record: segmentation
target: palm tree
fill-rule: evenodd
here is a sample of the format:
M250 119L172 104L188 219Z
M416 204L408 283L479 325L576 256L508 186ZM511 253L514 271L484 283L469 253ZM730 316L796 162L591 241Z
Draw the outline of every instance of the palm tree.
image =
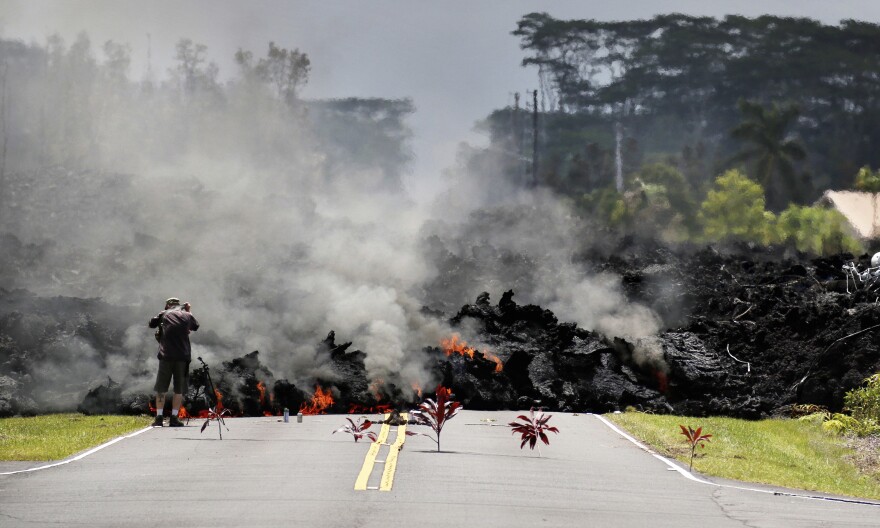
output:
M787 135L787 130L801 112L799 106L792 103L780 105L774 102L768 109L755 101L740 100L737 105L745 119L731 131L732 137L744 142L748 145L731 159L732 163L751 161L755 163L755 175L757 180L765 189L768 206L772 209L782 209L790 198L802 198L804 181L798 177L795 167L795 162L803 160L806 156L806 152L800 142Z

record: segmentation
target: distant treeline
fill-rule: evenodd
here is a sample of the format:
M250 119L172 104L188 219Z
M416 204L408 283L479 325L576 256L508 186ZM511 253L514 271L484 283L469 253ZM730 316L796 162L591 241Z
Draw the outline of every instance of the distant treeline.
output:
M816 253L862 250L840 214L812 205L825 189L858 189L877 193L880 134L880 25L847 20L831 27L809 19L729 16L721 19L673 14L637 21L558 20L542 12L523 16L513 34L521 39L524 66L538 67L537 89L516 96L513 104L492 113L480 124L491 138L489 148L473 148L464 159L463 173L473 180L506 180L509 186L485 185L487 194L500 189L542 187L568 199L581 214L596 221L599 228L623 235L641 235L675 241L716 241L732 239L757 244L788 244L794 249Z
M43 46L0 38L0 186L10 174L61 166L73 170L103 170L131 172L160 161L172 166L181 159L199 155L211 158L256 161L272 170L287 166L302 166L304 159L312 158L315 172L330 176L342 170L367 172L379 188L399 188L401 174L411 157L406 143L411 133L403 120L414 110L411 101L379 99L303 100L299 94L308 81L311 63L306 53L269 44L266 54L258 58L252 51L240 50L235 55L237 70L229 81L220 82L218 66L209 59L207 47L184 38L177 43L171 69L130 74L131 46L109 41L95 49L84 32L69 46L57 35L49 37Z
M832 27L807 18L728 16L722 19L674 14L636 21L558 20L544 13L532 13L522 17L515 32L525 53L523 65L539 67L539 182L568 191L589 192L613 182L615 169L616 125L621 124L623 171L634 172L645 162L669 161L678 166L694 189L703 189L722 171L743 165L743 143L730 134L744 119L741 100L768 108L795 109L789 120L782 123L785 137L798 139L806 155L794 162L794 173L772 190L781 194L772 205L778 209L791 202L811 202L824 188L849 188L860 167L880 164L880 25L849 20ZM532 142L531 93L518 108L510 107L494 112L484 125L492 132L495 145L531 159ZM522 176L530 170L521 159L514 167Z

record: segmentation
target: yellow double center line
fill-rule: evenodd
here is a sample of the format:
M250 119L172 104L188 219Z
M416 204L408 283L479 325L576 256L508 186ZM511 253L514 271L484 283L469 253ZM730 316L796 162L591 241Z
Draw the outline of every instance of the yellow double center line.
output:
M377 489L381 491L391 491L399 453L405 441L406 435L406 421L408 417L408 413L401 413L401 417L404 421L403 425L397 426L397 434L393 444L388 444L387 441L391 428L390 424L384 423L376 440L371 444L365 458L364 463L355 483L354 490ZM376 463L383 463L384 467L379 487L368 488L367 484ZM389 446L388 452L384 461L376 461L382 446ZM385 420L389 418L390 414L384 414Z

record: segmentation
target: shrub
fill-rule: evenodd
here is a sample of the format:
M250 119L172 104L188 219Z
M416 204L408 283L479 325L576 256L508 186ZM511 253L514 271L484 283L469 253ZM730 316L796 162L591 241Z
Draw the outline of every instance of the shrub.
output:
M440 435L443 427L447 421L455 416L462 407L461 402L451 400L452 394L450 390L442 386L438 385L435 392L436 396L436 401L429 398L419 405L419 409L411 413L416 423L420 425L427 425L434 431L435 437L425 433L406 431L406 436L412 436L416 435L425 436L432 439L437 445L438 453L440 450Z
M818 206L804 207L791 204L778 218L777 227L780 239L791 244L799 251L812 253L818 255L827 255L845 252L857 254L863 251L860 243L846 232L846 220L840 212Z
M522 422L514 421L508 424L512 429L512 434L521 434L521 449L528 443L532 451L538 444L538 440L541 440L545 445L549 445L549 439L546 433L551 432L558 435L559 431L558 428L547 425L552 415L545 415L541 409L536 416L534 408L532 408L529 415L521 415L516 418ZM541 456L539 445L537 453Z
M693 461L695 456L696 448L699 447L705 448L705 442L709 442L709 439L714 435L708 434L702 434L702 427L699 427L695 430L689 426L679 425L681 430L681 434L685 436L691 449L689 471L692 471Z
M703 235L708 240L714 241L735 240L758 243L766 245L776 241L775 222L775 215L765 210L765 201L764 190L761 185L753 181L737 170L729 170L715 180L715 188L709 192L705 201L701 204L698 217L703 227Z
M360 439L365 437L374 442L376 441L377 437L376 433L368 430L373 424L369 419L362 417L356 422L349 417L347 417L349 424L334 431L330 434L334 434L340 432L351 434L356 442Z
M818 412L798 417L798 420L804 422L812 423L817 425L822 424L825 428L824 423L831 419L831 415L826 412Z
M822 424L822 428L827 432L836 435L849 434L861 437L878 434L880 434L880 425L876 420L869 418L861 419L861 420L849 415L838 413L834 413L831 418Z
M874 193L880 192L880 171L872 171L869 166L863 166L856 175L855 186L857 190Z
M865 386L851 390L847 393L844 399L845 408L849 410L854 418L858 420L870 419L876 421L880 421L880 372L869 377L864 380Z

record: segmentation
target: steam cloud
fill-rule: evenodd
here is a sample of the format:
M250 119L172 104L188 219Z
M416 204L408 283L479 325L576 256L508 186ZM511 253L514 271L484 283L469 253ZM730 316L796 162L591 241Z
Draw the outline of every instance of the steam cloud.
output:
M37 369L42 375L32 382L45 389L61 379L95 383L109 375L136 390L150 391L155 340L145 324L170 295L191 302L203 329L194 336L194 354L216 363L259 349L262 362L277 375L299 384L324 375L325 359L315 346L330 329L365 352L369 377L408 386L411 381L427 388L433 381L420 351L452 333L443 319L424 314L422 306L454 309L486 289L496 298L512 287L520 299L550 308L561 318L608 334L644 336L658 331L659 319L647 308L627 303L615 276L590 274L575 258L584 248L584 226L565 204L549 194L491 181L492 162L476 175L454 170L451 188L430 209L416 206L371 152L340 161L340 147L348 153L370 151L374 137L325 140L340 124L301 101L293 107L276 98L266 86L241 77L221 87L204 65L197 89L187 90L173 75L163 83L134 83L112 74L110 46L100 61L81 38L67 52L61 43L47 51L48 75L19 70L8 77L5 126L15 153L6 159L2 229L22 246L2 269L2 289L24 288L40 296L98 297L110 304L131 309L122 354L101 362L89 341L74 337L61 342ZM45 116L37 132L31 125L37 115ZM54 83L62 73L70 83ZM5 54L17 45L6 41ZM468 260L472 267L452 266Z

